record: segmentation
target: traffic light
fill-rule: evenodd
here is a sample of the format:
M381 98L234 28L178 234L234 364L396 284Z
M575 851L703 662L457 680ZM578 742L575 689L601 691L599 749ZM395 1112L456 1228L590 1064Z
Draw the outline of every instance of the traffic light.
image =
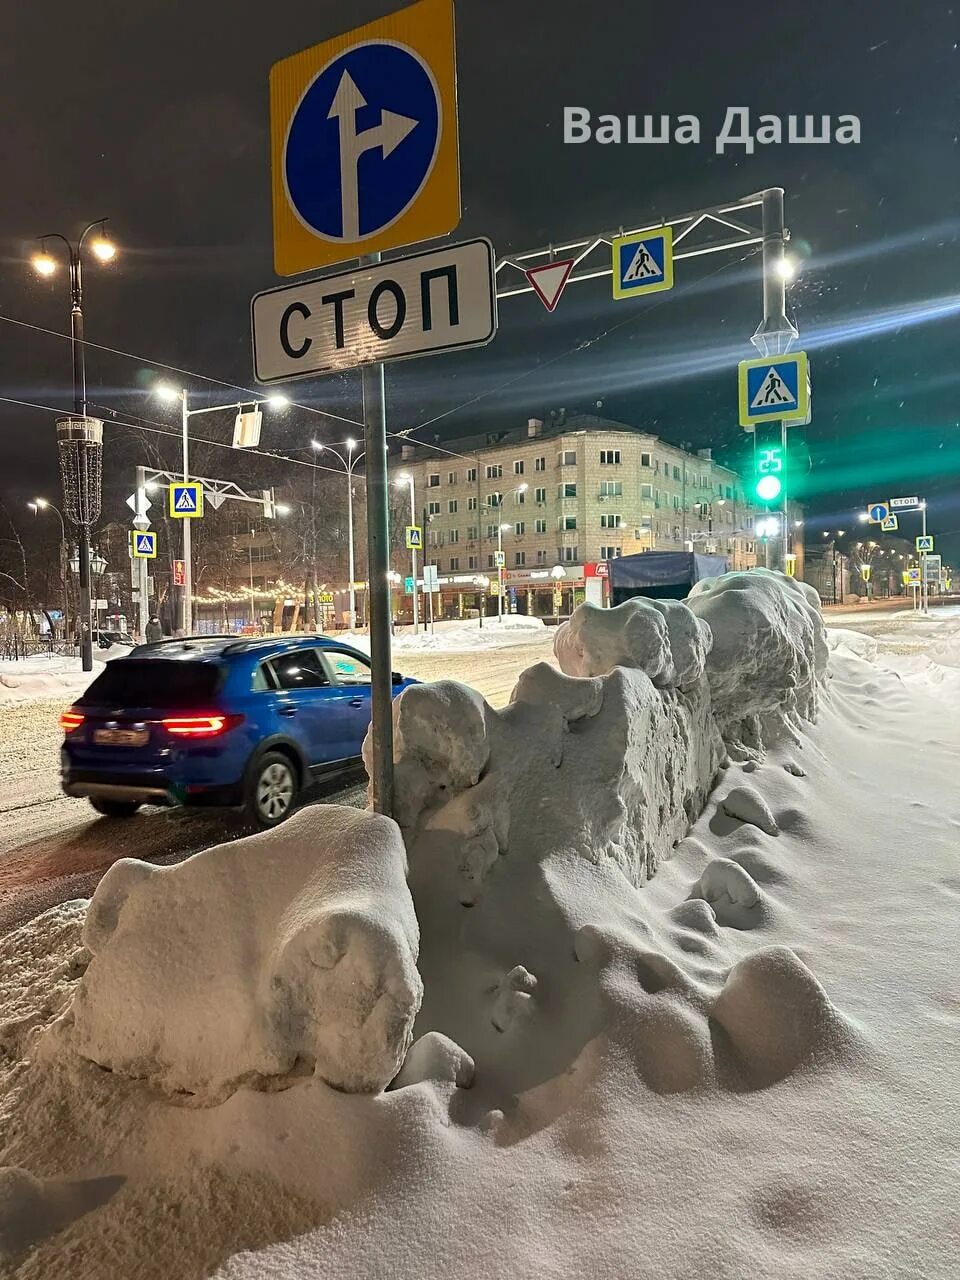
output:
M757 499L767 505L774 502L782 495L785 466L785 451L782 444L769 439L765 440L755 439L754 493Z

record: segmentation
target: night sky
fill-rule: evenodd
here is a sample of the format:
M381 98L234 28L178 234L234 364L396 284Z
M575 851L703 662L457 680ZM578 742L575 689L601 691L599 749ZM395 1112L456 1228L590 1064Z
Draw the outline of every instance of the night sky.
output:
M956 354L960 332L960 52L960 10L945 3L850 0L775 6L754 2L722 6L460 0L457 6L463 218L457 236L488 235L501 253L712 205L776 185L786 188L786 218L804 265L788 304L813 363L810 508L823 527L835 526L866 500L919 491L931 499L930 527L960 553L960 376ZM108 269L90 266L85 293L88 339L138 355L135 360L89 351L90 401L172 426L171 414L145 392L163 362L251 388L250 295L272 285L267 77L272 62L391 9L375 2L210 0L191 7L163 2L28 5L20 0L0 51L3 186L0 315L63 332L69 323L65 278L39 282L26 264L34 234L59 230L73 235L90 219L107 216L122 253ZM613 303L608 279L572 285L552 316L531 296L502 302L498 337L483 351L398 364L388 371L391 429L402 430L445 415L420 435L445 440L564 408L599 412L701 447L737 448L735 363L754 354L749 339L760 318L759 256L729 253L678 264L674 292ZM752 113L857 114L863 124L860 146L773 146L713 151L727 106L750 106ZM0 395L55 407L69 406L70 353L65 341L0 321ZM563 105L618 113L695 114L704 130L700 146L563 145ZM52 414L0 403L0 456L5 500L57 490ZM105 515L117 518L144 435L109 426ZM302 449L312 434L339 441L350 428L291 410L263 439L269 449ZM359 378L349 375L294 385L296 399L358 419ZM186 378L197 404L234 399L234 392ZM243 462L223 452L223 475L241 479ZM717 371L717 353L729 353L729 368Z

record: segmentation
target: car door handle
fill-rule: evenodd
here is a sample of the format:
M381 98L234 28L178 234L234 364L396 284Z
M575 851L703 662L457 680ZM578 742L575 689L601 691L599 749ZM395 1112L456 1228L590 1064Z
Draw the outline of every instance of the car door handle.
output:
M352 697L349 701L349 705L356 707L360 707L364 705L364 699L358 696L356 697Z
M287 717L294 717L296 714L296 708L292 707L279 708L279 715Z

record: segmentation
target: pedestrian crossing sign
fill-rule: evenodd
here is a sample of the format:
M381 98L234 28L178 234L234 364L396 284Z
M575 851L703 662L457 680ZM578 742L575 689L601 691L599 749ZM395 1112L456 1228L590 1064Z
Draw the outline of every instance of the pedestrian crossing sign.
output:
M672 227L664 227L654 231L644 231L616 237L612 243L612 255L613 295L616 300L640 294L667 290L673 287L673 262Z
M738 367L739 381L739 420L741 425L748 428L766 420L779 420L789 422L804 422L808 420L810 403L809 370L806 352L741 361Z
M131 548L133 557L139 559L151 559L157 557L157 536L155 532L138 530L131 530Z
M169 515L174 518L198 518L203 516L203 488L201 483L174 483L169 486Z
M422 548L422 528L417 526L407 526L405 530L406 536L406 547L411 550Z

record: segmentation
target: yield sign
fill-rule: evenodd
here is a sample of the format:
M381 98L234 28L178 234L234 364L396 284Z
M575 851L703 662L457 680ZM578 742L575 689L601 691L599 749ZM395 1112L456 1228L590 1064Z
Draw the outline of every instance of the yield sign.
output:
M524 274L548 311L554 312L576 260L568 259L554 261L524 270Z

